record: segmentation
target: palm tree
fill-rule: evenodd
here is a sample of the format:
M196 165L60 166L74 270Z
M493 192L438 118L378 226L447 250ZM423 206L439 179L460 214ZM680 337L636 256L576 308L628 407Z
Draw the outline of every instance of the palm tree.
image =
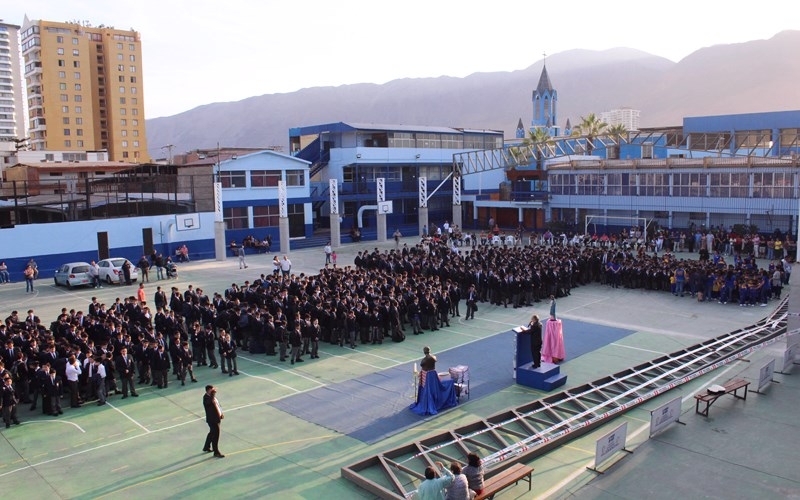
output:
M606 131L607 135L612 136L619 138L626 135L628 131L624 124L619 124L608 127Z
M533 151L536 160L537 168L542 168L541 162L542 158L541 147L551 142L552 138L547 128L537 127L528 133L528 137L524 139L523 144L530 146Z
M603 134L608 126L608 124L599 119L594 113L591 113L585 117L581 117L581 123L575 127L576 135L586 136L587 140L587 152L590 156L594 147L593 142L594 138Z

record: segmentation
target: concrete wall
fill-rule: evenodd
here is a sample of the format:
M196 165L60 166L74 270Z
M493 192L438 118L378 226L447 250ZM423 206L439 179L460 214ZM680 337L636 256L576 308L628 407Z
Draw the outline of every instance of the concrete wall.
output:
M186 243L192 259L214 258L214 212L198 213L199 225L194 229L177 231L176 215L170 215L43 224L32 224L0 229L0 261L6 261L13 281L21 281L23 268L30 258L34 258L38 265L40 279L51 277L58 266L68 262L98 260L97 232L108 232L109 249L112 257L126 257L135 264L143 254L142 229L152 228L154 248L164 255L174 255L175 249Z

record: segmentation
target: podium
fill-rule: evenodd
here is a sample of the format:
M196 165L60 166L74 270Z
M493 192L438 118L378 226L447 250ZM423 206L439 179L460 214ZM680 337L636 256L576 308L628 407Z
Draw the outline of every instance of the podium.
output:
M438 373L433 370L422 372L423 379L420 380L417 401L409 407L411 411L421 416L432 415L436 415L439 411L458 405L458 399L456 393L455 381L451 379L440 380Z
M525 328L515 328L516 342L516 382L521 385L548 392L565 384L567 380L567 374L560 374L560 368L557 364L546 361L543 353L541 365L537 368L533 368L530 345L530 334L522 333Z

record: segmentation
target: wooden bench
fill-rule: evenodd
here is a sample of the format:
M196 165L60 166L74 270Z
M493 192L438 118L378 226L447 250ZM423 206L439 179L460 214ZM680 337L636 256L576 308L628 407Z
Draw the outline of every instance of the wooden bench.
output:
M516 464L484 480L484 487L481 494L476 496L474 500L493 499L495 494L512 485L516 485L520 480L524 480L528 482L530 492L532 484L532 472L535 470L531 467L523 464Z
M711 405L719 398L725 394L731 394L738 399L746 400L747 393L747 389L750 383L749 381L742 379L733 379L724 384L724 392L699 394L695 395L696 403L696 413L708 417L708 413ZM743 396L738 395L739 389L743 389ZM705 402L705 407L701 411L701 402Z

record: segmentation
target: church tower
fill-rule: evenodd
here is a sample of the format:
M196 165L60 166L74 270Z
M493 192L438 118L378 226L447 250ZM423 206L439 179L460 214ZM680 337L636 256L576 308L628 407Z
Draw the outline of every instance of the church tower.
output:
M559 135L559 129L557 125L557 91L553 88L548 75L545 60L537 87L532 93L533 111L533 119L531 123L531 130L538 128L546 128L550 136L555 136Z
M516 131L515 137L518 139L523 139L527 136L525 134L525 130L521 118L520 118L517 126Z

